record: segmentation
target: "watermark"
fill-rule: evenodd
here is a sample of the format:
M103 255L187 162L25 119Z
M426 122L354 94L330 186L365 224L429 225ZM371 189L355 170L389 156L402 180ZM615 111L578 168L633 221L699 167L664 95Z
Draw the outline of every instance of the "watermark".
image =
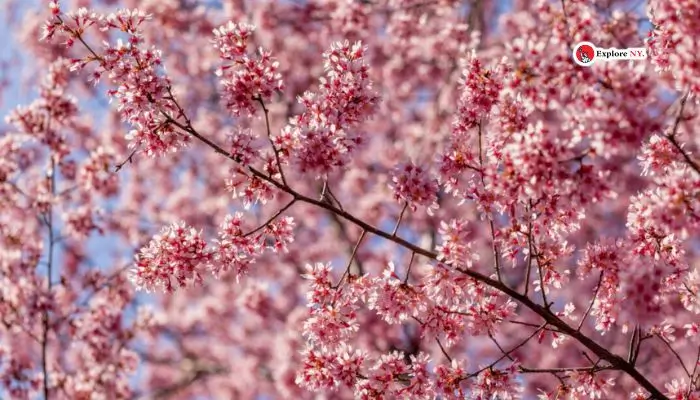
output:
M611 48L599 48L589 42L580 42L573 47L573 58L575 63L581 66L592 66L594 62L605 61L630 60L643 60L647 58L647 53L646 48L627 48L623 49Z

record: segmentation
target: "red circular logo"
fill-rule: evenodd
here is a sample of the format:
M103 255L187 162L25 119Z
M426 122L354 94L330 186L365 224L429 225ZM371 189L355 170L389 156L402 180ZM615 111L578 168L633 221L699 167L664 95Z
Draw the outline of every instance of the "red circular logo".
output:
M575 55L576 59L583 64L587 64L592 63L595 56L595 52L592 46L587 44L583 44L576 50Z

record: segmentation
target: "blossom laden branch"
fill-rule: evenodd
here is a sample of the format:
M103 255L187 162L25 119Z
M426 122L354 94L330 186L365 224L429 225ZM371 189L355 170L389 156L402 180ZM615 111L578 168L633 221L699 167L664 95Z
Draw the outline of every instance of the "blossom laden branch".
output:
M195 129L182 108L177 103L168 84L161 85L168 80L157 74L149 75L165 90L148 93L134 92L137 98L155 112L155 117L141 115L146 121L130 121L137 124L146 122L146 141L170 149L169 145L158 142L163 140L163 135L150 136L154 123L165 124L168 128L166 135L177 133L177 140L197 139L219 154L235 162L236 172L250 179L249 183L262 193L256 195L262 200L272 198L272 190L292 196L295 201L314 205L358 226L362 231L341 281L347 276L361 241L367 233L386 239L411 251L412 259L416 254L425 256L430 260L440 260L453 272L458 272L474 283L474 290L485 290L481 294L494 292L505 298L511 298L543 319L545 325L575 339L599 358L589 370L574 370L582 381L591 378L601 360L611 364L609 368L624 371L653 396L667 399L635 366L631 357L626 361L604 348L600 344L571 326L551 310L552 304L547 301L545 284L551 284L552 264L557 256L551 258L547 240L534 240L533 225L540 231L548 226L542 219L550 223L557 218L570 222L571 217L545 215L537 221L530 221L527 237L529 252L527 279L529 283L531 264L535 256L539 275L539 288L542 292L543 306L529 298L527 282L524 295L503 283L500 274L500 250L497 246L497 234L492 220L490 227L496 266L497 280L472 268L476 256L467 245L468 233L465 221L454 221L444 226L443 233L449 239L437 252L414 245L398 235L398 229L403 215L403 211L393 232L386 232L344 210L340 205L328 200L324 196L319 200L303 195L300 190L292 188L281 171L283 162L289 157L289 165L295 165L302 172L314 173L325 180L328 174L349 165L351 160L348 155L356 151L366 139L359 130L359 123L367 119L375 110L378 98L372 90L363 56L366 49L359 43L353 45L340 43L333 46L324 56L326 60L326 77L320 81L319 93L307 93L299 99L306 110L291 122L281 134L271 139L275 160L268 156L265 168L257 168L221 147ZM520 207L533 197L531 192L538 191L546 214L556 214L557 201L547 198L559 196L562 187L544 188L557 177L566 175L566 165L554 173L536 170L529 181L523 178L528 172L521 174L517 170L520 162L528 166L532 159L549 162L548 156L562 150L555 141L536 142L548 135L543 127L528 129L527 134L517 135L515 141L505 140L505 150L493 156L499 163L498 168L483 162L481 129L479 133L479 169L472 166L474 155L464 150L466 135L472 129L501 102L501 91L508 86L501 81L508 72L482 69L474 57L464 82L468 93L460 104L460 116L450 148L445 157L442 173L461 199L475 199L478 205L491 215L490 201L504 209ZM225 67L226 72L221 74L229 101L228 105L234 113L255 113L247 107L256 101L255 92L266 96L271 95L272 91L260 90L256 85L262 81L274 86L277 65L261 51L259 59L254 59L245 51L251 29L243 25L228 24L216 33L219 48L224 59L234 63ZM243 270L259 247L261 235L246 238L242 233L240 217L234 215L222 227L222 239L215 250L223 265L234 265ZM397 186L395 193L407 206L429 201L433 180L427 171L409 168L398 174L399 178L410 178ZM157 253L168 261L163 264L180 266L185 272L176 271L171 275L190 277L190 271L207 265L209 261L203 254L209 252L196 234L192 234L196 241L187 248L203 248L201 254L190 254L181 250L173 251L167 241L156 241ZM336 309L332 303L330 312L314 314L307 324L328 327L332 339L344 339L357 328L356 321L334 326L333 316L340 314L352 317L352 312ZM380 381L371 374L358 372L366 357L354 349L343 349L346 365L353 369L343 382L349 385L357 383L357 377L363 377L362 390L371 391L371 385ZM407 282L411 263L403 284L390 273L381 278L381 289L373 289L375 294L383 291L403 296L398 299L407 302L424 295ZM152 53L143 52L134 46L116 49L122 61L134 63L139 69L147 65L142 62L160 59ZM521 199L508 203L507 195L487 193L484 175L499 172L503 168L503 182L496 179L488 184L514 184L512 188L506 187L503 192ZM329 349L310 349L303 356L310 365L329 365L329 370L338 367L330 358ZM454 171L470 171L481 175L481 185L461 187ZM401 321L406 315L391 316L392 311L375 298L372 307L389 322ZM280 233L279 248L284 248L290 237L290 225L286 221ZM461 366L456 364L439 370L443 377L460 370ZM388 364L399 365L390 357L379 361L377 369L388 368ZM271 137L269 117L265 103L260 101L266 117L267 136ZM321 343L320 335L325 330L316 330L310 341L317 345ZM505 373L489 368L478 379ZM142 266L144 271L161 262L152 256L152 262ZM413 381L421 374L412 367L409 375ZM358 283L350 289L363 293L362 283ZM391 372L392 377L406 377L406 372ZM313 302L318 309L327 306L327 302ZM418 181L417 186L401 185L410 180ZM575 18L575 7L570 5L569 16ZM522 238L515 234L516 246L522 244ZM305 375L302 380L307 383L315 378ZM446 385L440 389L450 393L452 386ZM436 313L449 314L445 310L435 307ZM129 33L135 32L126 23L124 30ZM355 303L348 301L345 305L352 310ZM533 183L544 181L548 184L539 187ZM521 116L516 115L511 122L515 125ZM273 163L280 171L279 177L275 173ZM240 249L248 246L253 249L249 252ZM192 242L191 238L183 238L184 243ZM276 213L274 217L280 217L284 209ZM418 186L428 190L411 190ZM657 253L664 251L659 243ZM260 79L247 79L251 74ZM525 153L521 161L518 152ZM512 210L511 217L516 218L516 212ZM249 81L258 82L251 86ZM248 95L240 97L241 92Z
M551 325L555 326L565 334L572 337L603 359L609 362L612 366L625 372L638 382L643 387L651 393L661 399L668 399L659 390L631 365L620 357L611 353L603 347L567 324L550 312L548 305L544 308L502 283L472 270L457 269L461 272L506 294L533 311L540 316ZM270 183L282 191L297 197L301 201L330 211L362 228L363 230L398 244L416 253L432 259L437 259L437 254L414 245L407 241L390 233L385 232L366 223L346 211L341 210L330 204L303 195L249 166L250 171L256 176ZM223 150L220 154L226 154Z

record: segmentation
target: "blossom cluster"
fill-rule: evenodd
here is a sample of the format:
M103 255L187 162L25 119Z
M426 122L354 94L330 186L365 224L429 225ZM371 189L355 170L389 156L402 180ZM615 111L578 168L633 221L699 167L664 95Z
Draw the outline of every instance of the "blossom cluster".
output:
M19 399L43 396L74 398L89 396L115 396L126 399L134 394L127 378L136 370L139 359L130 344L142 327L124 318L125 310L133 304L133 288L119 269L109 278L107 268L85 268L83 244L96 235L105 233L100 220L104 215L99 204L100 195L113 196L118 191L119 179L107 170L113 166L112 149L105 140L83 140L92 135L92 129L81 124L79 102L73 95L70 69L72 61L59 57L46 68L46 74L38 86L38 98L26 106L19 106L6 117L9 126L0 139L0 207L4 210L0 219L0 311L2 318L0 333L0 380L3 394Z
M278 71L279 63L272 58L271 54L260 47L256 55L252 56L248 54L249 41L255 30L254 26L243 23L237 24L230 22L214 30L214 47L218 49L220 57L223 61L228 63L217 69L216 75L222 78L220 82L223 88L223 96L227 109L236 116L245 115L254 115L258 107L257 102L267 102L275 91L282 91L284 87L281 75Z
M357 318L363 303L388 325L399 325L414 321L420 322L422 337L442 338L447 348L457 345L465 331L475 336L497 332L501 323L515 312L515 304L481 286L472 280L460 278L454 267L446 267L443 263L431 268L432 273L419 284L412 284L399 277L394 263L389 263L380 277L349 274L337 284L333 284L330 264L307 265L307 274L303 276L311 282L307 296L310 312L304 324L304 334L309 342L303 354L303 369L298 373L296 382L311 390L329 389L336 390L342 385L353 388L359 398L371 398L378 395L411 396L428 399L440 394L450 397L457 391L464 393L470 392L488 398L495 396L516 397L521 388L514 380L517 370L515 364L505 369L488 369L471 375L463 369L451 370L455 365L434 364L427 354L407 355L396 352L384 354L375 360L360 349L347 347L347 343L358 334L361 321ZM441 295L461 292L461 296Z
M280 148L292 154L300 172L320 175L325 175L349 163L355 150L367 141L366 136L359 131L360 123L371 117L378 104L378 95L373 91L372 82L369 77L369 68L365 60L366 46L359 42L351 44L347 41L333 43L330 49L323 54L326 76L319 79L319 91L316 93L307 91L297 99L304 108L304 112L292 118L289 125L284 128L283 135L291 140L282 144Z
M700 67L697 56L697 35L700 30L700 24L698 20L700 16L700 5L696 2L691 0L683 1L655 0L649 2L648 7L649 18L654 27L647 41L651 55L651 60L659 70L669 72L677 89L681 91L690 91L695 95L700 94Z
M153 47L147 48L143 39L142 24L152 17L142 11L123 9L116 13L105 15L93 13L84 8L79 9L77 13L62 14L57 2L51 1L52 17L44 27L43 40L54 40L58 36L66 38L65 46L72 47L77 40L83 42L86 29L95 26L102 31L114 30L127 35L127 40L117 39L115 43L104 42L100 53L87 45L88 54L82 58L73 59L71 69L82 70L93 64L97 65L89 71L95 86L105 74L117 87L108 91L110 98L117 100L119 111L124 121L133 126L126 136L132 147L152 156L173 152L187 144L189 137L178 133L170 123L173 116L177 117L178 108L173 101L170 81L164 73L160 50Z
M253 230L249 233L243 233L243 213L228 214L221 224L217 239L210 246L203 237L202 233L182 222L172 224L165 228L140 250L131 272L131 279L137 288L151 292L156 291L173 292L180 288L185 288L202 283L205 275L210 273L219 278L232 271L237 281L247 273L251 265L267 250L275 253L288 251L288 245L293 242L295 223L291 217L283 217L265 224L262 229Z
M423 206L428 207L428 213L432 214L432 211L438 207L437 202L438 184L437 179L430 176L429 172L422 167L411 163L397 166L393 172L392 183L391 185L394 191L394 196L396 200L404 202L410 206L413 211L416 211L418 206Z
M183 223L179 223L163 228L160 234L154 237L147 246L142 249L137 257L132 279L137 287L142 287L149 291L160 290L171 292L178 288L183 288L202 281L202 276L208 267L212 257L211 253L206 247L206 243L199 232Z

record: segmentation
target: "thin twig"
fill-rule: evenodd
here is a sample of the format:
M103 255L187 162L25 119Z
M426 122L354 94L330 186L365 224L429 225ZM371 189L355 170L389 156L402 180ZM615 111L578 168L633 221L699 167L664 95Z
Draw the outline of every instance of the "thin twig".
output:
M692 376L691 375L685 364L679 354L675 351L667 340L663 338L660 334L656 334L656 337L663 342L677 359L688 376Z
M266 106L261 96L256 96L255 99L261 106L263 110L265 119L267 135L270 144L271 144L274 154L277 166L282 182L286 185L287 183L285 176L283 172L281 160L279 156L279 150L274 143L272 137L270 124L269 117L269 110Z
M407 268L406 275L404 280L404 284L407 284L410 276L411 269L415 256L415 252L411 252L411 257Z
M695 378L694 378L697 371L698 367L700 364L700 346L699 346L695 361L695 362L692 373L689 377L689 382L688 390L686 394L686 395L689 399L692 392L697 386Z
M509 322L514 324L538 328L540 325L523 321L515 320L506 320ZM562 334L563 332L555 328L549 327L545 327L541 330Z
M295 198L288 203L262 224L257 227L251 231L243 235L243 237L247 237L259 231L267 226L275 220L294 204L298 200Z
M523 367L519 368L520 372L525 373L554 373L581 372L589 372L594 373L600 371L612 369L611 367L599 366L591 366L589 367L575 367L553 368L546 368L542 369L536 368L529 368Z
M447 352L440 341L438 337L435 338L435 339L440 349L443 354L451 364L452 360L452 359Z
M493 215L488 215L492 243L492 247L495 263L495 268L498 280L502 283L500 260L500 256L496 240L495 225L493 221ZM486 186L483 153L483 143L482 121L479 121L478 128L479 168L480 178L483 189L486 190Z
M333 193L327 180L328 179L324 179L320 197L320 200L323 201L329 202L329 204L334 205L343 210L342 204L340 202L337 198Z
M396 236L397 233L403 217L406 210L408 206L408 202L406 202L403 207L400 213L392 233L392 236Z
M636 343L639 337L639 325L635 325L632 336L630 340L628 351L628 355L627 359L629 363L634 363L634 357L635 353Z
M497 359L487 366L482 368L475 372L462 377L463 380L471 378L477 376L486 370L494 367L505 358L511 358L510 355L511 354L522 347L526 344L543 329L546 327L547 323L546 322L541 325L525 339L516 345L508 351L504 351L501 346L497 343L491 334L488 334L494 342L502 353L503 353L501 357Z
M130 163L134 162L133 161L133 158L136 153L138 150L139 149L134 149L126 159L120 163L115 166L115 172L119 172L127 162Z
M565 0L561 0L562 12L563 12L565 28L566 30L565 35L565 39L567 47L570 53L572 50L570 36L571 34L569 25L568 20L568 14L566 9Z
M669 134L665 135L666 139L670 142L681 155L690 168L694 170L698 174L700 174L700 165L693 161L689 154L683 150L682 145L678 142L677 138L677 134L680 123L683 117L683 112L690 92L688 90L682 98L681 97L679 111L673 125L672 132Z
M577 328L578 331L580 331L583 325L585 320L591 311L593 307L601 286L602 286L602 279L604 275L603 271L600 272L600 273L598 282L592 299L579 324Z
M49 312L47 308L44 312L42 320L43 324L43 328L41 345L42 359L43 385L44 400L49 400L50 396L49 387L49 376L47 363L48 361L48 336L50 327L49 324ZM54 238L53 221L53 208L51 202L49 202L46 219L48 232L49 242L47 268L47 294L50 294L52 290L53 256L55 242ZM53 155L50 155L51 159L50 172L50 191L54 197L56 193L56 163Z
M339 209L343 210L343 207L338 198L336 197L331 188L330 185L326 185L326 190L328 194L338 207Z
M338 229L341 239L345 242L347 247L347 251L349 255L352 253L354 241L351 240L349 236L346 228L342 220L338 216L338 215L332 212L328 212L331 219ZM358 275L364 274L364 266L361 260L356 258L355 261L358 271Z
M531 275L532 265L533 259L532 236L532 219L528 217L528 263L525 276L525 285L524 296L527 297L529 292L530 279ZM528 214L529 216L529 211Z
M551 305L550 304L547 299L546 293L546 289L544 281L544 275L542 269L542 265L538 256L537 263L538 273L539 277L540 287L542 295L543 305L544 303L545 308L549 309Z
M334 287L335 290L341 285L346 277L349 273L350 268L358 250L368 230L363 230L359 238L354 247L349 260L346 268L338 283Z
M151 394L142 396L136 398L149 399L164 399L169 398L198 381L205 379L213 375L219 375L228 372L227 368L218 367L206 369L199 368L194 371L183 379L176 382L169 386L158 389Z

